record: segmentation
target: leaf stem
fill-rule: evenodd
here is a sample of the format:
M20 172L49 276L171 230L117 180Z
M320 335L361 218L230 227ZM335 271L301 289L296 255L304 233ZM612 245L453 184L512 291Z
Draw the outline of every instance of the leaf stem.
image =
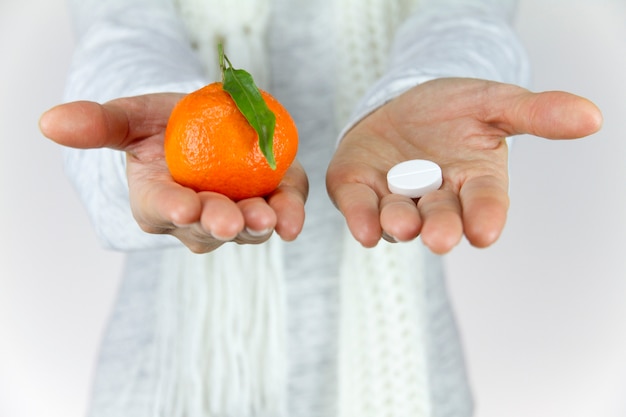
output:
M263 98L261 93L250 74L244 70L234 68L225 53L221 41L218 45L219 65L221 70L223 89L229 93L239 110L257 133L260 148L271 168L276 170L276 163L273 150L273 139L276 120L275 114L270 110Z
M219 65L221 73L222 83L224 82L225 74L224 76L225 70L225 57L224 50L222 42L218 43L218 55Z

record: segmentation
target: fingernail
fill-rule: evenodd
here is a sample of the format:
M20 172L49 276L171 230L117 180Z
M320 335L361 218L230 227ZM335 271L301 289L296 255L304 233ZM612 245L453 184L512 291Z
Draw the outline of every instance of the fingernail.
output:
M248 228L246 228L246 231L250 236L255 237L260 237L265 236L273 232L273 229L271 228L264 229L260 231L258 231Z
M383 239L391 243L398 243L398 239L384 231L383 230L382 237Z
M233 240L234 238L235 237L230 237L220 236L212 232L212 233L209 234L216 240L224 242L228 242Z

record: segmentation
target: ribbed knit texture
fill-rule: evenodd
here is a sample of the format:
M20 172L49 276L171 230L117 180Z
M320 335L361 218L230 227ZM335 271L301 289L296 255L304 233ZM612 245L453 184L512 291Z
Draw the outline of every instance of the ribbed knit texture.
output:
M184 249L168 250L162 260L163 284L160 295L161 321L158 325L161 351L159 357L161 373L158 383L154 415L164 415L170 417L202 417L241 416L277 417L286 415L285 295L281 245L277 237L260 246L225 245L219 249L219 256L197 256Z

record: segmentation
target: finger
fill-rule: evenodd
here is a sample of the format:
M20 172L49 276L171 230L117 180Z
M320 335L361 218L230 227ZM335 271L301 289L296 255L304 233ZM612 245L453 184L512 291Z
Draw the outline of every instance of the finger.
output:
M257 198L252 198L239 201L237 204L244 218L245 227L243 232L240 235L239 243L246 243L249 241L256 243L259 239L266 240L270 236L276 225L277 217L273 209L270 207L265 199L259 197Z
M551 139L571 139L583 137L597 132L602 124L602 114L596 105L587 99L569 93L556 91L537 93L533 93L520 88L514 88L514 93L498 100L490 100L495 114L503 114L503 121L505 125L505 130L512 134L528 134Z
M200 221L204 231L218 240L229 241L233 240L244 230L245 224L244 216L236 203L224 195L212 192L202 192L198 194L202 203L202 212Z
M334 202L345 218L350 231L357 241L366 247L374 247L380 239L382 234L382 229L380 223L379 200L378 196L374 190L365 184L359 183L344 183L333 190Z
M506 184L494 177L485 176L470 180L464 184L460 191L460 197L463 209L463 218L464 232L470 243L477 247L486 247L494 243L499 237L505 225L509 203L507 188Z
M62 145L78 148L97 148L106 147L124 150L137 139L151 136L162 131L165 127L170 114L180 95L171 93L164 93L117 99L102 105L94 102L86 101L80 101L64 104L54 107L43 114L39 121L40 130L47 137Z
M206 232L200 222L199 222L183 227L177 227L169 233L177 238L188 248L193 252L199 254L210 252L218 248L228 241L217 239Z
M196 192L170 181L150 181L149 186L142 186L140 182L129 182L129 190L131 209L137 222L143 230L149 233L167 233L173 228L192 224L200 220L202 208L201 202Z
M309 188L308 179L302 165L296 160L289 169L278 188L267 198L268 203L276 214L276 223L275 230L282 239L286 241L293 241L301 232L304 224L305 216L305 203L307 199Z
M286 241L293 241L301 233L304 223L305 215L303 195L290 186L286 186L278 189L270 196L268 202L276 214L277 218L275 229L281 238Z
M428 247L435 253L440 254L446 253L459 243L463 234L463 224L461 216L461 206L457 196L451 191L443 190L439 190L427 194L420 199L418 203L418 208L423 222L421 231L422 241Z
M381 199L380 210L380 223L384 233L391 237L392 240L401 242L405 241L409 241L417 237L420 232L422 223L420 215L415 202L410 198L393 194L388 194Z
M234 231L228 231L222 236L220 231L211 230L211 228L215 229L219 229L206 220L205 216L211 219L216 219L217 216L210 211L213 210L216 212L227 211L233 208L234 204L232 201L222 195L214 193L202 193L196 194L202 206L199 220L192 223L180 225L176 225L169 233L177 238L193 252L198 254L211 252L224 244L224 243L237 240L239 236L233 236ZM220 210L220 203L224 203L224 210Z

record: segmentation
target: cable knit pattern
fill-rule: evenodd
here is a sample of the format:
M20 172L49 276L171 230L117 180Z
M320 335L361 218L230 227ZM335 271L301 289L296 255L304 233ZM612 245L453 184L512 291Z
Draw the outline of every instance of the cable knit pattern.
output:
M418 0L340 0L335 2L336 6L336 23L339 46L339 53L337 57L337 116L340 124L344 124L358 100L384 72L387 68L389 57L390 45L397 29L400 24L411 12L415 7Z
M354 315L360 323L381 323L365 345L371 348L356 362L351 359L345 367L342 362L348 359L345 352L354 352L353 338L341 336L340 341L340 378L346 377L351 382L339 385L339 416L348 416L388 414L428 416L429 402L425 360L415 360L426 356L424 339L406 331L423 322L419 309L406 309L411 305L424 305L418 300L410 300L408 304L397 304L397 297L387 298L381 288L403 293L407 284L401 279L415 279L407 272L413 270L413 265L397 261L400 250L387 249L377 252L378 263L391 270L363 268L358 275L366 285L375 283L382 276L393 278L387 287L374 286L367 297L355 297L352 303L342 303L341 316ZM352 108L359 98L374 81L383 74L391 41L396 27L409 12L413 2L406 1L368 0L365 5L361 1L345 0L337 2L337 29L340 41L337 118L347 118L347 111L341 110ZM260 13L262 1L250 1L232 2L219 8L210 1L178 0L181 11L196 47L209 67L218 65L213 51L218 39L239 54L238 45L244 52L241 56L253 56L249 52L265 38L266 14ZM362 249L356 249L343 254L348 265L365 265L364 260L371 259L372 254ZM250 59L246 66L253 74L266 73L264 55L258 55L256 60ZM353 396L345 393L346 387L355 387L354 380L344 373L367 374L367 378L356 378L363 387L362 392ZM342 293L353 291L350 285L342 284L352 280L355 275L353 269L344 267L341 272ZM236 353L237 340L228 339L233 348L231 352L224 352L226 359ZM245 374L252 372L250 361L240 370ZM207 338L207 350L219 341ZM226 396L234 395L226 385L223 389ZM220 264L229 260L221 256L214 261ZM379 365L380 372L372 372L371 364ZM419 267L415 281L419 283L422 273ZM380 398L362 393L379 392ZM231 408L225 408L227 414L237 415ZM241 396L240 403L245 406L247 396ZM367 304L376 300L381 308ZM392 313L396 308L402 310L396 317ZM416 294L423 290L422 285L417 285ZM246 10L243 14L232 13L238 10ZM259 16L258 21L251 19L255 14ZM402 329L394 333L394 325ZM273 386L281 381L269 381ZM373 414L363 414L368 410ZM406 414L396 414L401 410ZM392 347L400 349L393 352Z
M340 400L339 417L378 417L383 416L406 417L426 417L431 415L431 409L426 347L425 289L423 264L418 243L394 244L382 242L375 248L367 251L367 256L363 256L364 249L351 239L346 239L344 256L351 261L344 262L342 273L342 297L340 369Z
M218 43L223 43L228 55L238 68L243 68L253 74L257 85L261 87L266 86L269 78L268 69L267 28L270 5L270 0L175 0L182 18L186 25L192 44L197 51L206 71L210 74L216 72L219 67L217 48Z
M377 417L381 416L412 417L430 416L430 404L424 323L424 274L419 257L419 248L415 245L392 245L382 242L373 250L365 250L348 233L345 240L341 273L341 297L339 363L339 390L338 417ZM390 46L398 26L415 7L416 1L388 0L343 0L337 2L337 25L340 43L338 61L337 118L343 125L358 101L387 68Z

